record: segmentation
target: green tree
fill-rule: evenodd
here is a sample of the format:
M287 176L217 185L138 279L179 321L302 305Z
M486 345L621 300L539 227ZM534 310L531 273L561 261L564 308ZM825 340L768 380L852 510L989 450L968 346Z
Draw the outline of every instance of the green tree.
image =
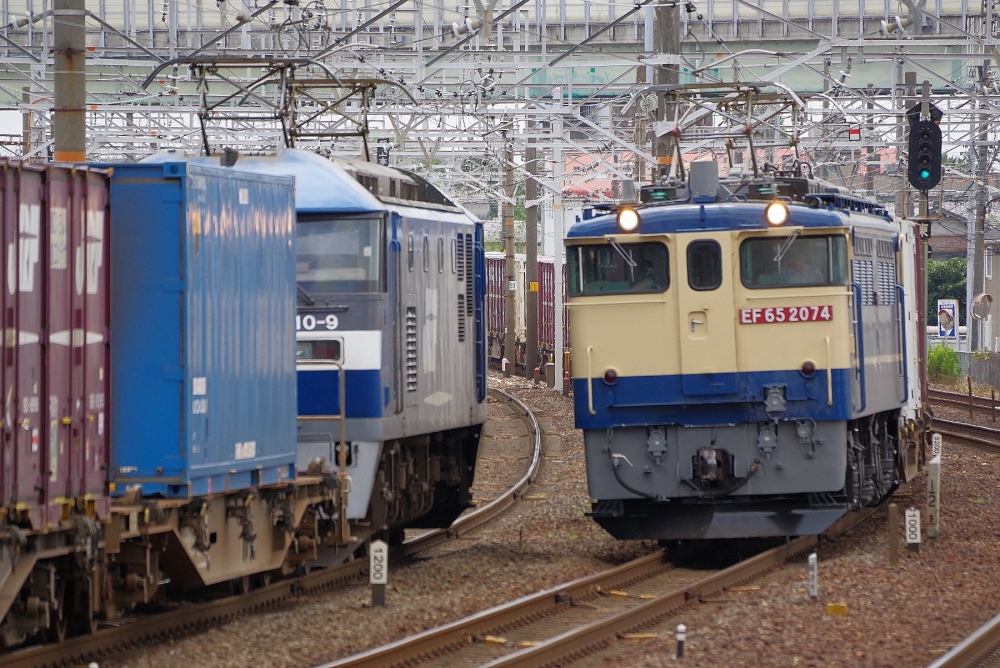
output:
M937 321L937 305L939 299L958 299L961 307L966 298L966 273L967 263L965 258L957 257L944 261L929 261L927 267L928 300L927 305L927 325L934 325ZM964 309L959 308L959 324L965 324L965 316Z

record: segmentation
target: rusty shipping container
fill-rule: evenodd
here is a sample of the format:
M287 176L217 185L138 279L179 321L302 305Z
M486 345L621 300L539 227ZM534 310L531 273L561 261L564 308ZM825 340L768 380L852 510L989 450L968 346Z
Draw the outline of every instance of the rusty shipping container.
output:
M539 258L538 266L540 289L538 301L538 313L539 333L538 337L540 348L555 353L555 281L554 262L551 257ZM563 315L562 323L563 333L563 349L568 350L571 346L570 340L569 315L566 267L565 262L562 267L563 280L562 285L562 293Z
M109 382L108 343L109 306L108 217L108 177L103 171L54 165L32 165L5 160L0 181L4 288L1 299L4 324L4 353L0 379L3 384L3 457L0 463L0 501L9 515L37 530L57 526L74 511L103 516L107 511L108 432L105 408Z

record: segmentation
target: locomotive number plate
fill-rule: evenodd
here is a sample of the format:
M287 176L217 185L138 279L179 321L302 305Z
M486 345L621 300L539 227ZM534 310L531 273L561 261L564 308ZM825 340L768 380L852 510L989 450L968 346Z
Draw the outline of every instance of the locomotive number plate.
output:
M828 321L832 319L832 305L816 305L812 306L752 308L740 309L739 316L740 324L756 324L817 321Z

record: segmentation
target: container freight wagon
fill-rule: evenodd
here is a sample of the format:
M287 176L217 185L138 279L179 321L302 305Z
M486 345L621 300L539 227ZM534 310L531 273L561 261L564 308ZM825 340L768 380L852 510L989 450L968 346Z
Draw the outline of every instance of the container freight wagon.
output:
M487 277L487 319L489 359L494 364L499 366L504 355L503 349L506 326L505 315L507 283L505 254L498 252L486 253ZM539 286L537 323L538 359L543 375L547 364L554 359L555 347L554 258L541 255L538 259L538 278ZM526 277L526 257L522 254L517 254L514 259L515 269L515 288L514 297L516 313L515 324L516 364L521 373L524 369L526 339L525 296L528 285ZM565 285L566 268L564 264L563 269L563 350L568 351L570 346L568 301Z
M150 601L164 577L176 588L189 589L227 581L246 590L251 579L295 567L285 559L309 508L337 497L337 480L331 476L295 477L297 449L295 351L295 243L293 179L175 161L164 163L115 166L112 184L112 320L111 493L116 499L105 535L107 558L102 615L108 619L132 604ZM313 544L318 543L319 526L313 523ZM312 550L302 549L302 559L315 555Z
M75 554L90 545L109 509L106 482L108 462L108 311L109 279L108 246L108 176L103 171L49 165L45 166L6 161L0 164L2 270L4 289L0 291L5 337L0 376L3 395L2 420L5 457L0 458L0 620L0 643L13 644L40 627L56 639L88 593L87 584L58 588L56 577L71 577L86 566ZM18 594L28 581L32 590L58 592L60 605L54 605L36 594L34 603Z
M555 334L555 274L553 257L542 257L538 262L539 291L538 302L538 333L539 359L544 371L546 362L553 361L556 349ZM563 332L563 352L569 352L571 343L570 339L568 293L566 287L566 265L563 264L562 298L563 310L562 326ZM567 355L564 361L564 367L568 376L570 369Z

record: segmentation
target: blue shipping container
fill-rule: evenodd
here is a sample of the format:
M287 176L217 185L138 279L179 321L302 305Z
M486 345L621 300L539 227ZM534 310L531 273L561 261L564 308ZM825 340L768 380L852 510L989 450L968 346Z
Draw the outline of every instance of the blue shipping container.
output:
M112 323L111 334L111 476L113 493L120 496L128 485L141 484L145 496L190 497L276 483L294 476L297 437L295 345L294 325L296 297L294 179L178 162L114 166L111 188Z

